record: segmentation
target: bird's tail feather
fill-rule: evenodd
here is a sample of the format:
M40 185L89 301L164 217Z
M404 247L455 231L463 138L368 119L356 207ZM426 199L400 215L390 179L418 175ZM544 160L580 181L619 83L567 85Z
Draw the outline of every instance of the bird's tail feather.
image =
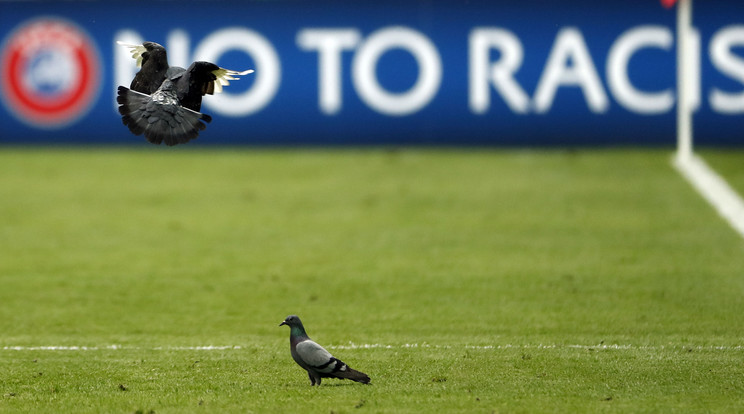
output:
M118 89L117 101L120 105L119 110L123 122L133 134L138 135L144 134L147 140L155 145L164 142L169 146L185 143L192 139L197 138L199 132L207 127L203 122L211 122L210 116L180 106L165 108L160 108L158 104L154 103L150 95L140 93L121 86Z
M340 371L336 373L339 378L350 379L350 380L366 384L370 384L370 377L366 374L362 372L353 369L347 366L347 369L344 371Z
M140 135L145 132L146 123L136 122L145 116L143 113L146 104L150 97L144 94L134 92L125 87L121 86L118 89L117 103L121 106L117 109L122 116L122 121L130 130L133 134Z

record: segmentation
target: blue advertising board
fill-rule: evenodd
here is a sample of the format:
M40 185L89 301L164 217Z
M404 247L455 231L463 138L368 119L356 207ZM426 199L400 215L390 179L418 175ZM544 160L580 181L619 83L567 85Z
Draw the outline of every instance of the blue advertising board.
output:
M137 68L127 49L116 44L117 39L131 44L154 40L167 48L170 65L186 67L192 60L207 60L233 70L256 69L254 73L233 82L219 95L205 97L201 111L214 117L195 144L318 145L670 145L675 141L676 74L675 11L663 8L657 0L471 1L226 1L0 1L0 115L3 120L0 143L59 144L73 143L122 144L146 142L123 126L116 108L116 86L129 86ZM693 40L697 85L693 85L696 144L744 145L744 1L707 0L695 2L693 13L696 32Z

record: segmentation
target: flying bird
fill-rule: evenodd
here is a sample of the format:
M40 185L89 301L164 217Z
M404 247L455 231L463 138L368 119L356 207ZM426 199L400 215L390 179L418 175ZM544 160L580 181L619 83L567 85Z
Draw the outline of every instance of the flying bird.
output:
M223 87L229 85L229 80L238 80L238 77L255 72L251 69L240 72L222 68L213 63L202 61L193 62L187 69L168 65L166 48L154 42L143 42L140 46L118 42L122 46L129 48L139 70L129 87L119 86L117 100L123 123L136 135L144 135L147 140L154 144L164 143L169 146L185 143L197 137L200 131L205 129L212 118L200 112L203 95L221 92Z
M307 371L312 386L321 385L321 378L331 378L348 379L365 384L369 384L370 380L369 376L361 372L354 370L342 361L334 357L324 348L309 338L299 317L295 315L290 315L278 326L287 325L290 327L290 340L291 354L296 363Z

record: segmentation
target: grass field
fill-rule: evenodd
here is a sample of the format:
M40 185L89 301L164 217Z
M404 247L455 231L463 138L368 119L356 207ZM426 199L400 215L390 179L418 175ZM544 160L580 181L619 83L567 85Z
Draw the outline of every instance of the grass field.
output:
M148 149L0 149L0 412L82 413L279 412L359 413L370 412L589 412L735 412L744 410L744 243L670 166L668 150L515 151L441 150L346 150ZM330 380L315 388L289 355L288 329L277 325L290 313L301 315L310 336L353 367L370 374L373 386ZM740 190L744 190L744 153L707 151L703 155Z

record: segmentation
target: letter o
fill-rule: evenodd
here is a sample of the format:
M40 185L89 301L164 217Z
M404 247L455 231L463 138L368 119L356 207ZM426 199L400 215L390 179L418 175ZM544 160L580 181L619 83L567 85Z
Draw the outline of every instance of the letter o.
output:
M254 74L245 76L257 76L251 88L242 94L236 94L222 93L213 99L205 100L204 104L225 115L232 116L241 116L251 114L261 110L273 99L278 89L281 78L281 65L277 54L273 46L265 37L254 31L244 28L225 28L210 35L200 43L194 54L197 59L216 63L221 55L230 50L238 50L251 55L256 65ZM249 68L229 68L229 69L241 71Z
M404 116L415 112L427 105L438 91L441 82L442 72L441 58L434 44L425 36L419 32L405 27L389 27L377 31L370 35L360 47L354 57L352 64L352 79L355 87L361 99L369 106L378 112L388 115L397 116ZM418 77L415 84L407 91L400 93L392 93L386 90L379 84L376 74L376 66L381 56L387 51L394 48L398 48L408 51L416 60L419 70Z

